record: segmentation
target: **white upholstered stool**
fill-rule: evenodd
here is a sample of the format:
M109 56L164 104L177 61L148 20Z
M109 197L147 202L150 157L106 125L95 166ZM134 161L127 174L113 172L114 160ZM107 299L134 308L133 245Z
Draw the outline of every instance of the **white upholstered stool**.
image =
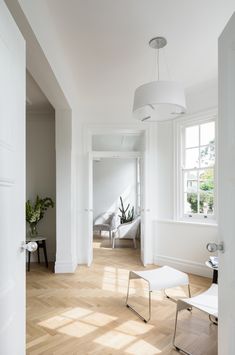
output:
M201 311L207 313L209 316L210 321L214 324L217 325L218 310L218 285L216 284L212 284L210 288L204 292L198 295L191 298L180 300L177 301L177 305L175 323L175 328L173 338L173 344L177 351L180 351L186 354L191 355L191 354L184 349L178 345L176 345L176 336L178 317L179 312L190 307L192 307L196 308ZM215 318L214 321L211 317Z
M151 291L158 291L176 287L181 286L188 286L189 297L191 297L190 290L189 280L188 275L184 273L168 266L164 266L159 268L151 270L141 271L130 271L129 274L128 286L126 302L126 306L136 313L144 322L148 322L151 317ZM137 279L139 278L143 279L148 283L149 301L149 315L147 320L141 315L128 303L129 295L130 281L133 279ZM176 302L175 300L166 295L166 297Z

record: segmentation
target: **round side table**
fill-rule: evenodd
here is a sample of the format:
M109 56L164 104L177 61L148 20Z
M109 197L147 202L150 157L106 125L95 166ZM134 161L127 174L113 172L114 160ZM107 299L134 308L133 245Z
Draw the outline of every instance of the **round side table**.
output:
M47 255L46 242L46 238L42 236L37 236L35 237L27 237L26 239L26 243L31 242L36 242L38 246L37 251L38 259L38 263L40 263L40 248L43 249L45 262L47 269L48 267L48 260ZM28 251L28 271L30 271L30 264L31 252Z
M218 267L216 267L212 266L212 265L209 261L209 260L205 262L206 266L213 270L213 274L212 283L213 283L217 284L218 282Z

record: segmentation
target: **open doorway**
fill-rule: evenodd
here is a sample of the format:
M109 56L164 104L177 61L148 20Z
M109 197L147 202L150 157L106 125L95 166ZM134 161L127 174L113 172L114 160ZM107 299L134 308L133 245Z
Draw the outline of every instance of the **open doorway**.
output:
M145 138L143 132L136 132L131 134L117 133L113 134L94 134L92 137L92 145L90 175L92 175L90 195L92 194L90 211L92 212L92 218L90 220L92 232L92 242L94 257L101 255L97 249L110 250L114 255L120 251L140 260L141 241L142 237L141 218L142 209L141 206L143 202L141 185L141 166L143 159L143 142Z
M26 226L26 240L32 240L37 242L38 248L36 253L27 252L27 270L33 269L36 261L42 267L49 267L50 271L54 269L55 256L56 250L56 211L55 207L56 193L56 163L55 140L55 110L28 71L26 73L26 199L30 209L26 214L27 225ZM28 221L35 221L35 232L29 227L33 224ZM38 204L35 203L38 195Z

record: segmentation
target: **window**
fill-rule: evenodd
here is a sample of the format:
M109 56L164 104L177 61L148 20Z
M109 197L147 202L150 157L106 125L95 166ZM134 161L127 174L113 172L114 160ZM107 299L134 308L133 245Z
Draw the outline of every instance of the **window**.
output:
M179 145L177 151L180 152L177 162L178 166L178 188L177 199L179 199L178 203L177 203L179 211L177 213L178 218L207 219L215 218L215 192L216 140L216 126L215 119L209 118L204 119L198 118L190 122L186 120L180 126L178 133L180 136L178 140Z

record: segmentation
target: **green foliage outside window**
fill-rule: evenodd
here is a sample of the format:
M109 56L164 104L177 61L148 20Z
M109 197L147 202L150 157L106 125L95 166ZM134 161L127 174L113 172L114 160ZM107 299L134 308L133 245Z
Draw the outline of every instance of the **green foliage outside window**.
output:
M209 169L204 171L204 173L200 175L200 188L199 199L200 197L199 206L199 212L198 209L198 194L196 193L188 193L187 196L187 201L190 205L192 213L198 213L198 212L202 213L204 212L204 208L207 207L209 212L213 212L214 198L213 193L214 187L214 183L213 170Z
M213 212L214 204L214 193L213 195L214 187L214 176L213 169L205 168L204 173L200 175L199 188L199 194L195 193L187 193L187 201L190 205L192 213L204 213L204 209L211 213ZM205 163L206 162L214 162L215 158L215 150L214 139L208 146L201 151L200 156L200 161ZM198 197L199 198L199 207L198 205ZM198 212L198 207L200 208Z

